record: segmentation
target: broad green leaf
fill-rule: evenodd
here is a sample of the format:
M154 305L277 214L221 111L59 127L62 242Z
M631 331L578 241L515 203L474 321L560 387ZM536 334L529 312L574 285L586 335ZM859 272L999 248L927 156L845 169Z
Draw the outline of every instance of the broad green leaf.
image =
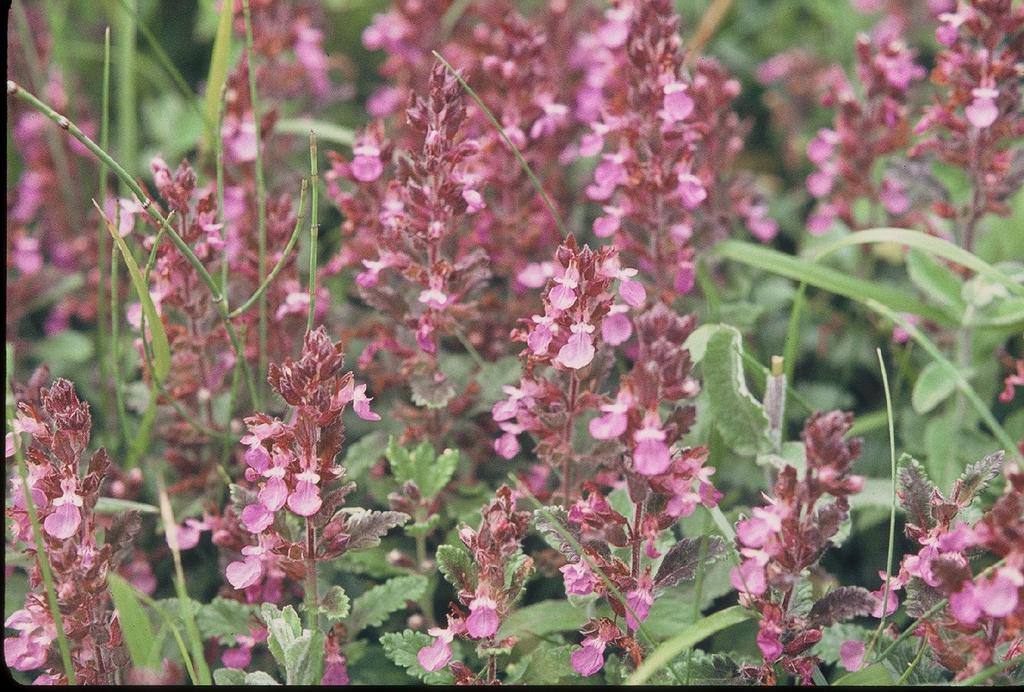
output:
M770 447L769 422L762 406L748 390L743 371L741 335L734 327L722 326L708 338L702 364L705 390L708 394L709 412L720 434L729 447L741 454L750 455L768 451Z
M322 602L322 608L325 615L330 621L334 622L342 620L347 617L350 611L350 600L344 590L341 586L335 585L324 595Z
M384 451L388 444L387 436L382 431L373 431L348 446L342 465L346 468L350 477L357 478L379 460L384 455Z
M440 455L436 455L430 442L424 441L410 451L400 447L392 437L390 438L385 452L396 480L401 484L411 480L415 483L424 497L428 499L433 498L448 484L458 465L460 453L456 450L447 449Z
M352 637L365 628L379 626L393 612L403 608L407 601L415 601L421 597L427 586L427 578L421 575L409 575L394 578L369 590L355 599L352 605L351 613L348 623L348 631Z
M499 639L509 636L544 635L556 632L577 630L587 621L587 613L562 600L547 600L515 610L504 622L498 634Z
M708 616L687 627L670 639L660 644L626 680L625 685L642 685L656 672L665 667L677 656L713 634L752 618L751 612L739 606L732 606Z
M448 484L457 468L460 458L460 451L447 448L435 458L431 468L422 476L423 484L419 486L425 498L433 498Z
M148 287L139 267L124 240L119 234L117 230L97 204L96 206L109 232L119 250L130 275L135 290L139 297L141 305L152 339L154 374L157 380L161 382L165 381L170 369L170 349L168 339L161 320L157 312L149 292Z
M947 372L939 363L931 362L920 373L914 385L912 393L912 404L915 411L920 414L928 413L944 401L956 391L956 382L948 376Z
M452 680L451 673L446 669L434 672L428 672L418 663L417 654L421 649L433 643L433 638L424 633L414 631L407 629L401 633L395 632L386 633L381 636L380 641L386 656L410 675L429 684L451 684Z
M955 326L955 323L945 311L915 299L902 290L873 281L861 279L802 258L793 257L784 253L752 243L734 240L728 240L716 245L713 252L722 258L734 261L811 285L862 303L872 299L892 310L903 313L912 313L946 326ZM861 236L859 232L849 237Z
M521 366L517 356L506 356L493 362L487 362L480 369L476 376L476 380L481 388L479 396L482 406L488 409L496 402L504 397L503 386L517 383L521 375Z
M540 644L528 654L515 663L509 666L509 675L505 682L507 684L543 685L553 685L566 677L576 677L571 667L571 656L577 646L573 644L552 647L545 642Z
M280 683L267 673L262 671L255 671L253 672L245 673L243 684L247 686L280 685Z
M436 560L439 570L448 582L457 590L474 590L476 586L477 574L477 569L468 551L461 546L445 544L438 547L436 553Z
M243 685L245 684L246 673L242 670L226 668L219 668L212 672L214 683L218 686Z
M286 664L285 651L302 633L302 627L297 613L291 605L287 606L283 609L279 609L273 604L263 603L261 609L261 617L267 627L268 633L267 645L272 655L283 670Z
M846 674L832 682L832 686L874 686L893 685L896 681L893 675L880 663L876 663L858 671Z
M129 653L134 666L141 668L159 668L159 661L151 658L151 645L154 639L154 632L150 621L138 599L132 586L125 579L111 572L107 580L109 589Z
M907 256L906 262L907 270L912 282L923 292L934 300L953 310L955 315L962 319L966 306L961 294L963 287L963 281L947 267L941 264L931 255L916 249L911 249Z

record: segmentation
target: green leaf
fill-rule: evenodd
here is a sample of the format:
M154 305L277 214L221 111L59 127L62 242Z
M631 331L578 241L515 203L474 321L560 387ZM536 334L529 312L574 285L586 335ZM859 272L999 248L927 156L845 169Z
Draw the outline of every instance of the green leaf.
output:
M709 413L723 439L729 447L741 454L750 455L768 451L770 447L769 422L762 406L748 390L743 371L741 336L735 328L723 325L708 338L702 365L704 376L704 388L708 395Z
M460 458L460 451L447 448L434 460L433 468L424 478L424 485L420 485L421 491L426 498L433 498L449 483L457 468Z
M896 681L893 675L880 663L876 663L862 669L845 675L832 682L832 686L872 686L893 685Z
M285 651L302 633L302 627L297 613L291 605L287 606L283 609L279 609L273 604L263 603L261 609L261 616L268 630L268 648L280 667L284 669L286 664Z
M262 671L253 671L245 674L243 684L247 686L280 685L280 683L267 673Z
M384 450L388 443L385 433L381 431L373 431L352 444L349 445L342 463L351 478L356 478L371 467L384 455Z
M506 356L493 362L487 362L480 369L476 376L476 380L481 388L479 396L481 410L489 410L493 404L504 397L502 386L517 383L521 376L521 366L517 356Z
M350 129L329 122L307 118L282 118L275 123L274 131L278 133L305 136L312 130L319 141L328 142L345 146L351 146L354 141L354 132Z
M915 382L912 393L912 404L915 411L920 414L928 413L944 401L956 391L956 382L949 377L944 367L938 363L932 362L926 365Z
M323 597L322 608L325 615L330 621L335 622L342 620L347 617L350 611L350 600L344 590L340 585L332 586Z
M348 631L352 637L365 628L379 626L391 613L404 607L407 601L415 601L421 597L427 586L427 578L421 575L409 575L391 579L383 584L374 587L354 600L352 605L351 614L348 624Z
M751 612L739 606L732 606L708 616L687 627L670 639L660 644L626 680L625 685L642 685L656 672L665 667L677 656L713 634L752 618Z
M573 644L551 647L545 643L541 643L527 655L509 667L509 675L506 684L553 685L557 683L563 678L573 675L571 665L571 655L577 647Z
M430 442L423 441L410 452L397 444L394 438L390 438L385 452L396 480L401 484L413 481L424 497L430 499L436 496L449 482L458 465L460 455L457 450L447 449L440 455L436 455Z
M417 656L419 650L433 643L433 638L423 633L407 629L400 633L391 632L381 635L380 640L386 656L410 675L429 684L449 684L453 681L451 674L446 669L434 672L428 672L418 663Z
M961 319L967 306L961 295L963 287L963 281L947 267L941 264L931 255L916 249L911 249L907 256L906 262L908 273L912 282L923 292L936 301L953 310L955 315Z
M120 252L130 275L135 290L139 297L143 313L152 338L154 374L157 380L161 382L165 381L170 369L170 349L168 339L161 320L157 312L149 292L148 287L139 267L124 240L110 221L103 213L100 207L96 205L109 232Z
M216 636L222 645L231 645L235 642L238 635L247 635L250 628L250 618L256 611L256 607L235 600L217 597L209 603L199 606L196 616L196 623L205 640Z
M212 50L209 70L207 76L204 114L207 122L213 124L217 124L220 107L221 91L227 76L231 50L232 30L233 4L222 3ZM216 133L207 131L206 151L213 151Z
M150 621L138 599L131 584L116 574L110 573L107 580L110 592L118 617L125 642L128 648L133 665L139 668L159 668L159 661L151 656L151 645L154 639L154 632Z
M471 591L475 590L478 575L477 570L468 551L461 546L445 544L438 547L436 553L436 560L439 570L445 578L455 589Z

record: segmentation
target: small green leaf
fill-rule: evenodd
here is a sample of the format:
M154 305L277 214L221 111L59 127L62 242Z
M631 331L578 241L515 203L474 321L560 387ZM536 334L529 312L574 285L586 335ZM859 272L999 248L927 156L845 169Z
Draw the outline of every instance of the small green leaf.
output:
M209 603L199 606L196 616L196 623L205 640L216 636L222 645L232 645L236 640L236 636L248 634L250 627L250 618L256 611L255 607L235 600L217 597Z
M427 578L421 575L408 575L391 579L383 584L374 587L358 597L353 603L348 624L348 631L352 637L367 627L379 626L391 613L405 607L406 601L415 601L421 597L427 586Z
M342 587L337 585L332 587L323 597L322 605L323 611L326 617L333 622L340 621L347 617L350 611L350 600Z
M292 606L287 606L282 610L272 604L264 603L261 608L261 616L268 630L268 647L272 655L282 669L286 666L285 650L303 633L298 615Z
M213 681L218 686L245 685L246 673L242 670L226 668L221 668L213 671Z
M587 621L587 614L566 601L558 600L547 600L515 610L502 624L498 637L533 635L541 636L555 632L577 630Z
M548 685L556 684L563 678L573 675L571 664L571 656L577 646L572 644L552 647L542 643L516 663L509 666L509 677L505 684Z
M347 470L350 477L356 478L371 467L384 455L384 450L388 443L385 433L381 431L373 431L348 446L342 465Z
M154 639L154 632L150 621L138 599L131 584L116 574L110 573L108 577L108 586L118 617L124 640L128 648L133 665L139 668L157 668L160 662L151 658L151 645Z
M398 445L393 438L389 438L385 453L391 467L392 473L400 485L410 481L414 482L424 498L430 499L434 497L448 484L458 465L460 456L458 450L446 449L438 456L429 442L423 441L411 451L405 449Z
M325 635L321 632L313 632L305 629L301 634L284 648L285 672L285 685L318 685L323 676Z
M460 458L460 451L447 448L433 461L433 467L424 477L424 485L420 485L421 491L426 498L433 498L448 484L457 468Z
M914 385L912 393L912 404L915 411L920 414L928 413L944 401L955 392L957 383L949 377L942 365L931 361L921 372Z
M961 296L963 281L947 267L938 262L933 256L917 249L911 249L907 255L906 261L908 273L913 283L924 293L937 302L951 309L957 317L961 319L967 306Z
M741 454L750 455L768 451L770 447L768 418L761 405L748 390L743 371L741 336L737 329L723 324L708 338L702 364L710 414L720 434L729 447Z
M142 514L159 514L159 509L152 505L118 498L100 497L97 501L94 511L99 514L117 514L121 512L132 511L136 511Z
M262 671L253 671L245 674L243 684L247 686L280 685L280 683L267 673Z

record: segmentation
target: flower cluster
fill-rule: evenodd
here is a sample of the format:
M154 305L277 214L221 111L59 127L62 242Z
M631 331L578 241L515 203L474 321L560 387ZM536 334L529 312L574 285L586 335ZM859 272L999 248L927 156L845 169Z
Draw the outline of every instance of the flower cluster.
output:
M805 570L815 567L848 517L849 507L848 497L860 491L864 478L850 474L850 468L860 453L861 441L844 439L852 421L852 415L834 411L826 414L814 414L807 421L802 435L807 466L802 475L788 463L779 473L772 495L767 504L754 508L751 516L736 523L737 543L743 561L730 574L731 583L739 591L741 604L755 609L761 614L757 643L764 660L760 666L746 666L741 673L761 684L774 684L776 664L808 685L817 661L816 657L804 653L821 638L823 625L871 612L880 598L858 587L840 587L818 601L808 611L793 600L799 597L795 588Z
M966 679L993 663L1014 657L1014 646L1019 650L1024 616L1024 473L1010 464L1004 469L1007 482L1004 493L979 520L970 520L971 503L999 476L1004 454L997 453L967 467L947 498L931 483L916 460L903 467L900 473L900 499L907 513L906 535L921 546L917 553L904 556L899 573L891 578L891 590L907 589L907 613L917 618L946 598L948 605L921 624L915 635L925 639L939 664L956 673L956 680ZM970 560L981 552L999 559L999 563L975 575ZM1010 652L1001 650L1009 642ZM895 598L889 609L896 610Z
M137 513L119 515L112 521L99 517L94 510L111 461L103 448L93 453L83 476L78 467L90 441L91 419L88 405L79 400L70 381L58 378L51 387L29 391L19 405L12 435L30 434L32 442L26 453L31 497L42 526L42 532L64 630L70 645L72 666L79 684L110 684L128 664L118 617L112 611L105 579L128 555L132 542L141 527ZM4 625L18 634L4 637L4 653L7 664L18 671L45 670L35 681L38 685L67 683L56 654L57 629L42 588L43 577L38 561L23 486L19 480L11 480L12 503L6 512L13 522L15 539L25 544L23 550L33 561L30 577L31 591L26 595L24 606L10 614ZM96 533L101 526L107 530L104 543L97 542ZM8 456L14 455L13 440L9 438Z
M449 665L458 682L471 681L476 677L463 663L452 661L451 643L457 637L478 642L481 649L512 648L515 639L506 639L499 642L496 638L502 621L508 614L515 601L521 596L527 579L534 570L533 560L522 552L522 542L529 525L529 513L515 510L517 495L506 485L497 490L493 500L481 510L482 522L477 530L464 525L459 531L459 538L469 552L464 569L448 571L456 581L458 600L469 613L452 603L447 619L447 628L430 628L429 634L435 638L433 643L417 651L417 661L428 671L437 671ZM495 682L494 656L492 651L487 672L487 682Z
M343 411L350 402L358 416L367 420L380 420L380 416L370 411L365 385L356 385L351 372L341 373L343 356L340 345L332 344L323 327L306 334L301 358L297 361L288 358L283 365L271 364L269 380L273 388L294 410L288 423L259 413L246 419L248 433L241 440L245 446L246 478L257 492L253 501L245 505L240 516L243 527L260 538L258 543L241 548L243 559L229 564L226 571L227 580L237 589L246 589L258 583L264 574L263 562L273 554L289 561L296 551L308 564L318 558L312 525L308 524L307 538L296 545L274 527L276 514L286 507L292 513L307 520L320 513L324 520L331 518L345 496L354 486L348 483L325 495L327 489L343 479L345 470L334 462L344 440ZM338 553L344 545L337 527L328 524L323 531L325 553Z

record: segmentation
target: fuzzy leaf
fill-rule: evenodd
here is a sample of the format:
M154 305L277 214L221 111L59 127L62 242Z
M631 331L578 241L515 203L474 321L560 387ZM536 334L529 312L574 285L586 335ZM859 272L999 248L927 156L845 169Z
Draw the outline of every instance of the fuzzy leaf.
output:
M917 577L913 577L906 583L906 598L905 605L907 614L914 618L922 617L927 611L939 603L943 598L941 593Z
M875 663L863 669L844 675L832 683L833 686L887 686L892 685L896 682L896 678L880 663Z
M445 545L438 546L436 553L436 560L438 568L447 581L456 589L471 591L475 590L478 576L477 570L468 551L459 545Z
M285 651L302 634L302 627L297 613L291 605L287 606L283 609L279 609L273 604L264 603L261 607L260 615L268 630L268 647L272 655L282 669L286 667Z
M411 390L413 403L419 406L433 409L444 408L456 394L455 388L447 378L437 381L431 372L412 376L409 381Z
M252 671L254 672L245 673L244 676L243 684L248 686L280 685L280 683L267 673L263 671Z
M582 543L582 535L578 528L569 523L567 510L558 506L550 506L540 510L535 510L533 522L536 529L550 546L561 553L572 562L581 559L574 547L564 538L567 533L573 537L578 543Z
M434 672L428 672L418 663L417 656L419 650L433 643L433 638L423 633L407 629L400 633L394 632L386 633L381 636L380 641L386 656L410 675L429 684L451 684L452 680L451 673L446 669Z
M1003 465L1005 453L1001 450L987 456L975 463L968 465L956 483L952 499L962 506L969 504L973 498L985 489L993 479L999 475Z
M861 587L851 586L842 586L832 590L814 604L810 611L810 621L817 627L824 627L839 622L844 622L853 618L870 614L875 606L875 599L869 591Z
M515 610L505 619L497 636L501 639L508 636L543 635L555 632L579 630L588 618L586 612L563 600L547 600Z
M701 561L701 546L702 540L698 538L684 538L674 545L666 554L656 574L654 582L656 586L664 588L673 586L684 580L694 579L698 565ZM725 543L723 539L717 536L708 536L706 542L705 553L703 557L703 563L709 564L725 553Z
M336 622L342 620L347 617L350 611L350 600L343 588L337 585L332 587L328 591L324 596L321 605L326 618L332 622Z
M409 575L391 579L383 584L373 587L353 601L348 627L349 634L353 637L364 628L379 626L391 613L405 607L406 601L415 601L421 597L427 586L427 578L421 575Z
M919 462L905 453L900 460L900 467L898 475L900 490L898 494L901 505L907 513L907 523L915 526L924 531L931 529L934 523L931 513L931 499L937 489L928 478Z
M215 685L220 686L245 685L246 674L243 670L224 668L213 670L212 674Z
M740 454L752 456L770 450L769 425L768 418L762 406L748 390L743 370L741 334L731 326L722 326L708 337L702 364L704 376L704 388L708 395L709 416L715 421L715 426L728 446Z
M318 631L304 630L301 635L288 644L284 649L286 684L291 685L318 685L323 676L325 635Z
M355 478L359 476L368 469L383 456L387 441L385 434L381 431L373 431L348 446L346 453L342 461L342 465L347 471L349 476Z
M571 667L571 656L577 646L572 644L553 647L545 644L541 644L517 662L509 666L509 676L504 683L508 684L543 685L552 685L556 684L565 677L574 676Z
M943 265L933 256L918 249L911 249L907 255L906 264L910 279L925 295L951 309L957 317L962 319L966 306L961 294L963 286L963 281L947 267Z
M460 457L458 450L446 449L440 455L436 455L430 442L424 441L410 451L403 448L390 438L385 452L394 475L399 484L412 480L426 499L432 499L448 484L457 467Z
M196 623L205 640L216 636L221 644L228 646L233 645L238 635L247 635L249 631L249 623L251 615L257 611L254 606L230 599L216 597L210 603L199 605L196 615Z
M345 531L350 537L346 547L348 551L363 549L379 545L381 539L390 529L403 524L409 520L409 515L400 512L367 510L360 509L350 513L346 520Z

